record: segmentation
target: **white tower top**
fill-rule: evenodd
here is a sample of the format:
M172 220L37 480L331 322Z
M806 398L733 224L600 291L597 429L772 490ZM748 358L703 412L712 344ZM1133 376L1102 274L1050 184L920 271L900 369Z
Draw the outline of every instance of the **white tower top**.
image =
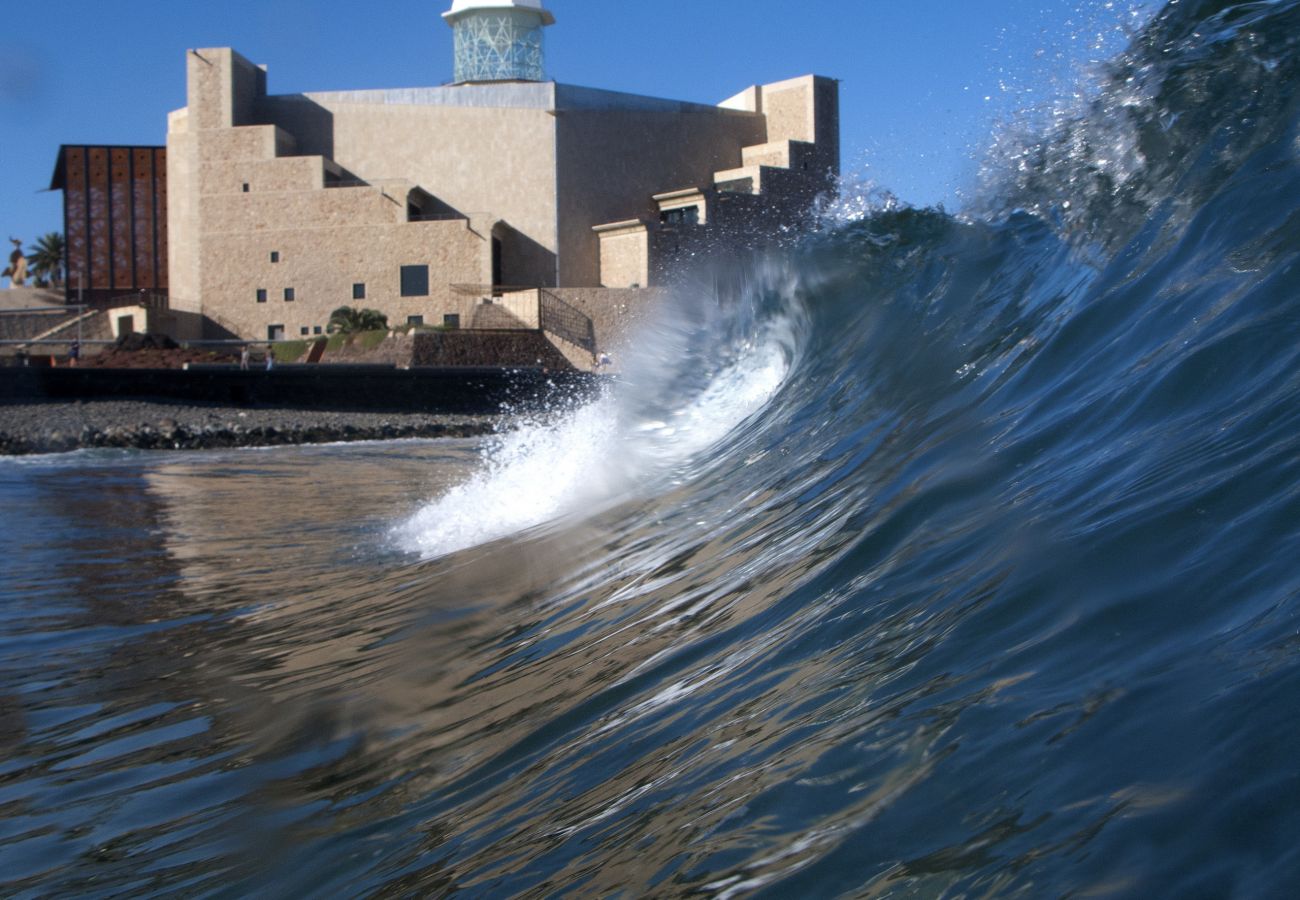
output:
M555 21L554 15L543 7L542 0L454 0L451 10L442 15L453 25L456 18L468 13L481 10L507 9L533 10L541 15L543 25L552 25Z
M554 15L544 8L541 0L454 0L452 8L442 16L454 30L455 50L455 82L488 81L544 81L545 77L542 29L555 23Z

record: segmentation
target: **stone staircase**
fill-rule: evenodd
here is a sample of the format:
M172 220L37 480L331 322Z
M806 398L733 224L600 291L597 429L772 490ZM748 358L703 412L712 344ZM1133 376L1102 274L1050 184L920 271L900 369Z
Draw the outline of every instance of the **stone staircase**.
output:
M112 340L112 328L106 310L89 310L79 315L76 315L35 336L31 340L74 340L79 338L84 341Z
M475 330L535 330L531 326L501 305L490 302L480 302L474 309L471 321L468 327Z

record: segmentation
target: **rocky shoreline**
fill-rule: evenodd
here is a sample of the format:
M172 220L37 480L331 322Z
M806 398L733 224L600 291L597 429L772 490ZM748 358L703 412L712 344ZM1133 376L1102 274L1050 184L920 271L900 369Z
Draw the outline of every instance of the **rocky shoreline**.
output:
M0 455L20 455L71 451L85 448L208 449L414 438L470 437L495 433L505 424L502 415L454 415L426 413L349 412L237 407L141 400L55 401L0 403Z

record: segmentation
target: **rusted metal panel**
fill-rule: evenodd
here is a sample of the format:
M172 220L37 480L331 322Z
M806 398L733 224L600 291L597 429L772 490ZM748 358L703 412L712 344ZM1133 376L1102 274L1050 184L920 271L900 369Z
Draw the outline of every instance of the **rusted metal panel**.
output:
M66 300L100 305L113 301L130 292L165 294L167 288L166 159L164 147L65 146L61 148L53 186L64 190L64 231L67 244L67 271Z

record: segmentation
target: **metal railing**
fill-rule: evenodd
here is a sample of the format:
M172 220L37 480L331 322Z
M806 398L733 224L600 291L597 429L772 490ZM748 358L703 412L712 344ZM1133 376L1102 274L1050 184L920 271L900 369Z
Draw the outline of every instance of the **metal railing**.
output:
M47 307L7 310L0 310L0 345L18 345L47 343L66 344L73 340L80 340L82 322L99 312L88 305L70 305L59 307ZM77 337L59 338L53 336L64 329L77 325Z
M451 288L454 293L478 297L482 303L500 303L508 309L511 302L502 303L505 298L515 303L520 295L531 293L536 297L529 304L535 303L536 316L517 316L521 321L515 330L540 330L555 336L592 353L596 351L594 325L590 317L544 287L477 284L452 284ZM462 325L463 330L472 330L472 323L468 326ZM531 324L528 319L535 321L536 325Z
M539 320L542 330L555 335L594 354L596 349L593 321L586 314L547 290L539 288Z

